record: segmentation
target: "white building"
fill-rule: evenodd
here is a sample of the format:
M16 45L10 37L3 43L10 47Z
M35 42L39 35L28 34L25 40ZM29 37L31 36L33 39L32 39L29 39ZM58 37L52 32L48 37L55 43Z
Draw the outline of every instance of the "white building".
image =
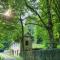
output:
M20 43L18 43L14 42L11 46L11 54L15 56L19 56L20 52Z

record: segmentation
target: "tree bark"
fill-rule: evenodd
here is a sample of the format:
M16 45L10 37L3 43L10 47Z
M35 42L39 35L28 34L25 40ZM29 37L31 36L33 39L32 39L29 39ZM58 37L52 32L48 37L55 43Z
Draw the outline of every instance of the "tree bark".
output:
M46 0L47 8L48 21L48 30L47 28L48 32L50 41L50 48L56 48L56 46L54 45L56 45L54 41L53 29L53 25L51 15L51 1L50 0Z
M22 36L20 43L21 41L21 55L24 56L24 31L23 20L22 20L20 15L20 19L19 19L21 24Z
M50 42L49 44L50 44L49 48L52 48L50 49L55 48L57 47L55 42L54 39L53 30L49 29L51 30L48 29L49 38Z

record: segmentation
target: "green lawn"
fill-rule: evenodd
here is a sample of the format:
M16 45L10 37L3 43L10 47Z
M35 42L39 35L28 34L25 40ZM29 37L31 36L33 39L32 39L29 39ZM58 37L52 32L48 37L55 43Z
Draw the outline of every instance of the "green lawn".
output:
M16 60L24 60L20 57L16 57Z
M33 43L32 48L42 48L46 49L46 46L43 44L34 44Z

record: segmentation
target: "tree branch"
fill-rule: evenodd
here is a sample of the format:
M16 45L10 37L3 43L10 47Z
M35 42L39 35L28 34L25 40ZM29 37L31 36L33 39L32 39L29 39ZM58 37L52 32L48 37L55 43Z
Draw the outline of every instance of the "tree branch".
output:
M34 23L27 23L24 25L33 24L31 25L36 25L42 27L44 27L42 25Z
M47 26L43 21L43 20L36 10L34 9L32 8L34 7L29 6L27 2L25 1L27 0L24 0L27 7L37 15L43 24L46 29L47 27Z

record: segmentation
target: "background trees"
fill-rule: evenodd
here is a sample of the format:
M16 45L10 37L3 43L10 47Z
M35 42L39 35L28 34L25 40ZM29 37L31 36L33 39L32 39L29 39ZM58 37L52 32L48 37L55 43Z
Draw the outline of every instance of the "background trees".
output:
M60 20L60 14L59 16L60 10L59 11L60 7L59 4L60 6L59 0L42 0L44 1L40 0L1 0L0 5L0 38L1 36L0 40L2 45L3 43L2 47L5 43L2 42L5 41L6 43L6 39L8 43L11 43L13 41L17 41L21 38L19 37L22 37L22 32L21 21L19 21L21 15L22 22L24 26L24 34L28 32L30 32L33 37L33 43L37 43L39 41L46 45L47 44L51 45L48 47L51 48L56 48L57 46L57 44L60 38L60 28L59 30L60 23L59 18ZM5 13L5 10L10 9L8 8L12 9L13 14L14 14L13 18L9 19L8 20L3 18L3 16L1 15L4 11Z
M36 14L35 16L38 16L39 19L40 19L40 21L38 21L41 22L45 29L48 31L49 39L50 40L50 48L56 48L56 42L55 43L54 32L55 30L54 30L54 27L56 27L56 22L58 20L58 17L57 16L59 16L59 14L57 12L59 11L59 3L58 3L59 1L54 1L54 0L51 1L51 0L44 0L43 2L42 0L39 0L38 5L39 5L37 10L32 6L32 4L29 4L27 3L27 0L25 0L26 6L32 11ZM53 6L55 7L53 8ZM38 12L38 10L40 11ZM54 2L56 2L54 3ZM54 9L54 8L56 8ZM56 3L57 2L57 3ZM57 14L56 13L57 13ZM31 23L30 23L31 24ZM56 33L55 34L56 34ZM56 36L55 37L56 37Z

